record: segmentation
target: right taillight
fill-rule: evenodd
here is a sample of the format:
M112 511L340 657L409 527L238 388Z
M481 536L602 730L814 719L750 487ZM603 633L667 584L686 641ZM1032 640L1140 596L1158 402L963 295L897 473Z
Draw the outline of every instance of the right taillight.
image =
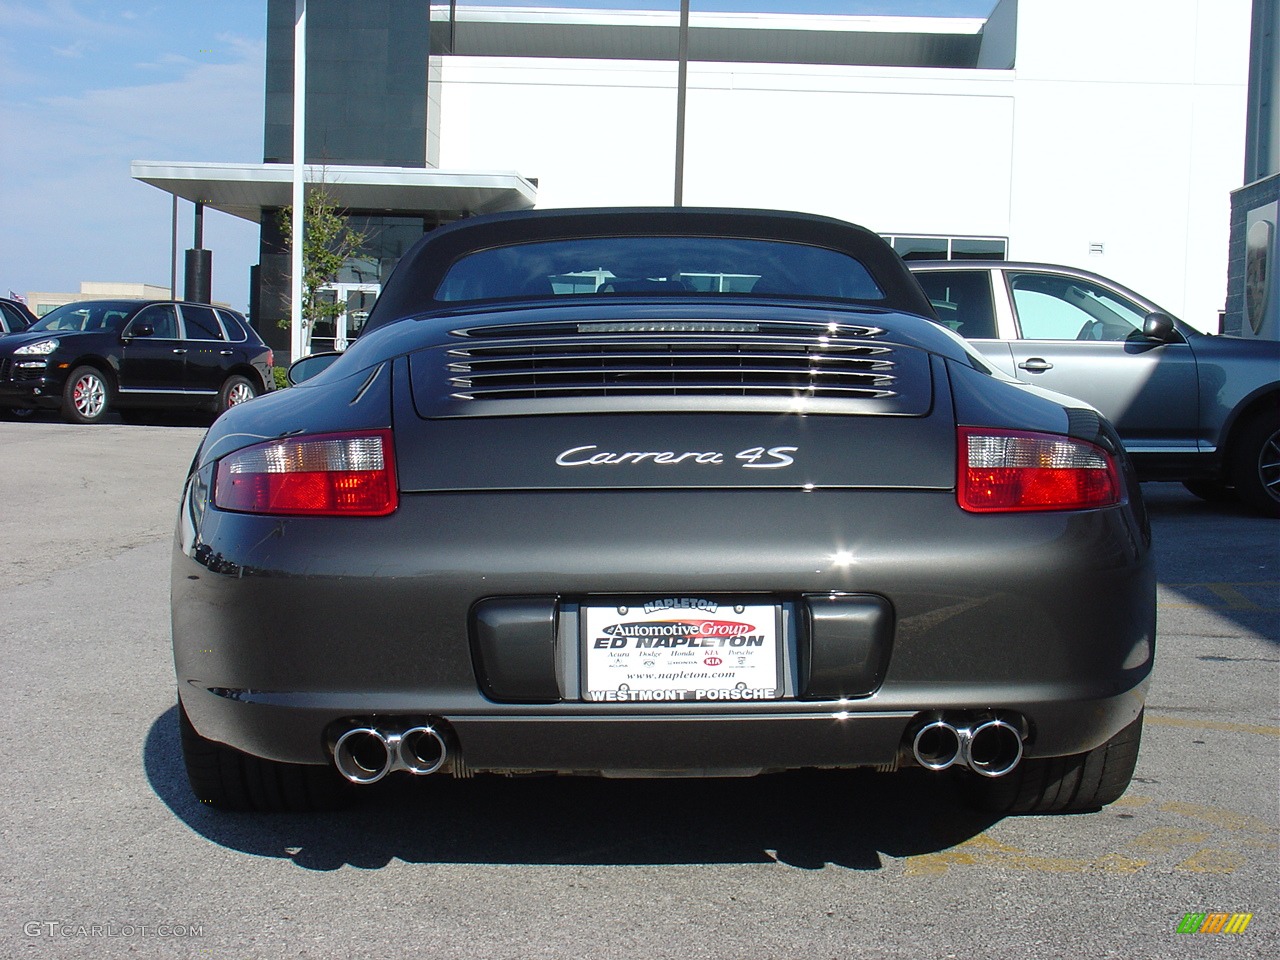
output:
M1104 507L1121 501L1121 485L1114 458L1100 447L1089 442L1065 436L1032 432L963 427L958 429L958 457L957 500L962 509L973 512L1004 512L1069 510Z

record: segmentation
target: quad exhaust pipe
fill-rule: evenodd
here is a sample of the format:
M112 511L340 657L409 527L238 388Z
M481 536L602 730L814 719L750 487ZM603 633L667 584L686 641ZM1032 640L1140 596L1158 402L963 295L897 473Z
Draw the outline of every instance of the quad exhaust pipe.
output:
M359 725L348 728L333 742L332 751L334 766L343 777L355 784L374 784L392 771L403 770L415 775L427 775L438 771L449 757L449 748L443 735L430 723L420 723L401 729L378 728L372 725Z
M911 740L912 755L917 763L928 770L941 771L958 764L982 776L994 778L1006 775L1018 765L1023 756L1023 741L1019 728L1014 724L1000 718L985 718L975 722L954 722L939 716L919 726Z

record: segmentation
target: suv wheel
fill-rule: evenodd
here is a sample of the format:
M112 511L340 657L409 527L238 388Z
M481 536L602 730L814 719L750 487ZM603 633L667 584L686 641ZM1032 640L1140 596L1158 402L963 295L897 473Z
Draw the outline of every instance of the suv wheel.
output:
M73 370L66 382L63 393L62 413L65 419L72 423L91 424L100 422L109 410L111 401L111 390L109 382L99 370L90 366L82 366Z
M962 789L972 805L989 812L1001 814L1066 813L1093 811L1118 799L1129 786L1136 766L1144 716L1140 713L1136 719L1105 743L1086 753L1063 757L1024 759L1013 771L997 779L984 778L968 771L963 771Z
M1230 466L1232 480L1237 497L1245 504L1266 516L1280 518L1280 410L1269 410L1253 417L1242 427L1233 447Z
M251 381L244 376L233 375L224 382L219 394L217 412L221 414L231 407L252 399L257 395L257 391Z
M222 809L261 812L314 812L335 809L349 802L352 788L332 767L283 763L256 757L203 737L197 732L179 701L178 710L182 752L189 783L199 802Z

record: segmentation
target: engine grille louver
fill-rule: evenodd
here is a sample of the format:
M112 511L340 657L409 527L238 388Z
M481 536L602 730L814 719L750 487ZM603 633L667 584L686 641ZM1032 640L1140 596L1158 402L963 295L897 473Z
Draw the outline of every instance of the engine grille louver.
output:
M575 337L486 343L448 349L445 372L455 400L506 400L603 397L801 397L835 399L888 399L897 395L893 349L880 344L857 344L821 336L690 338L666 336L622 337L579 336Z

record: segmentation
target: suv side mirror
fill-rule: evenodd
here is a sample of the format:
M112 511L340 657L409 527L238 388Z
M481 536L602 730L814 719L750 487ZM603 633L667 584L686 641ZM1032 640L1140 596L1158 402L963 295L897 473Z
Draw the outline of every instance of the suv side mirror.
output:
M1161 312L1152 312L1147 315L1144 321L1143 332L1144 337L1150 340L1166 343L1173 342L1176 338L1176 329L1170 316Z
M126 333L125 337L150 337L154 335L154 327L152 324L143 322L131 326Z

